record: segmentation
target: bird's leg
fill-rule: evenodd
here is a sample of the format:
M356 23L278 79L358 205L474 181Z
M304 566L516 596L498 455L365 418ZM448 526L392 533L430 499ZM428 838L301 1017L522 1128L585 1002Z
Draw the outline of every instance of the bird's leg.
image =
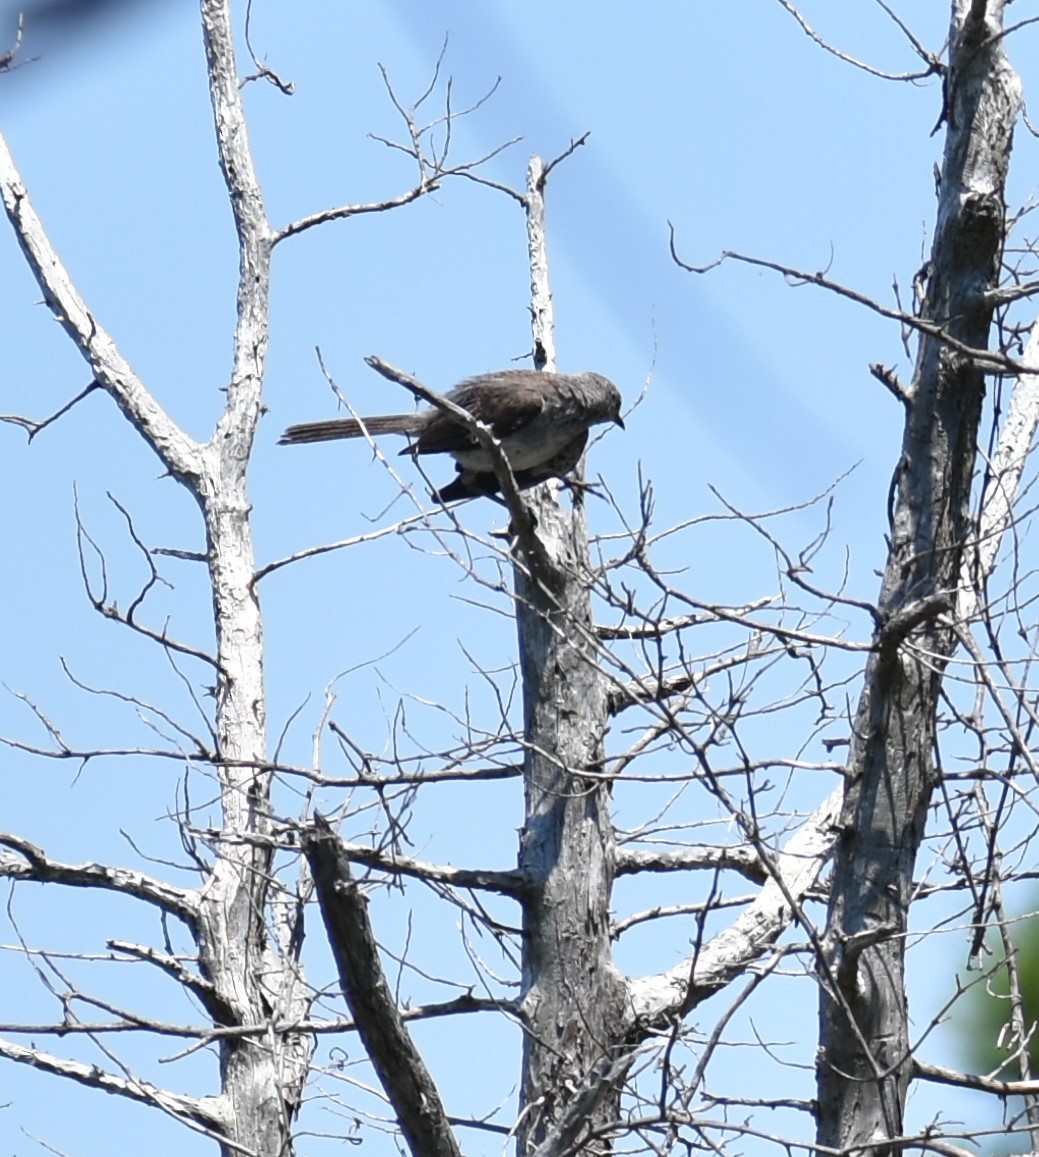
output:
M560 480L565 488L570 491L572 502L582 501L586 495L591 495L605 501L605 495L600 492L600 486L596 483L592 483L573 477L565 477Z

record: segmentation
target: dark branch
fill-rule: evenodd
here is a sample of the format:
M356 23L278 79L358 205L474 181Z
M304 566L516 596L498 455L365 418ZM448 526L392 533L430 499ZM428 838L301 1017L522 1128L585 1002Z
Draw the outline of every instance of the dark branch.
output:
M367 900L352 878L346 850L322 817L316 813L314 825L303 833L302 843L313 877L321 911L338 970L342 990L356 1022L362 1042L397 1115L405 1139L414 1157L462 1157L437 1088L404 1024L383 970L367 911Z

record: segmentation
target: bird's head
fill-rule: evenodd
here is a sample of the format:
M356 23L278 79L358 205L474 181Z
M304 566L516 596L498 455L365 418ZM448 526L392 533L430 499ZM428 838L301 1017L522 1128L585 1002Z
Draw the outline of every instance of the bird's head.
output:
M619 390L610 380L596 373L587 372L579 376L586 380L590 402L596 415L596 423L614 423L624 430L625 426L621 416L622 400Z

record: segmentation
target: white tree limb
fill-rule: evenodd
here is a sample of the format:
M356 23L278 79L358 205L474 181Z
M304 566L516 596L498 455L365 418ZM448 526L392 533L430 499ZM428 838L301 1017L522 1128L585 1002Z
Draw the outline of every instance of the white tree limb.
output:
M993 570L1004 535L1010 526L1020 481L1039 422L1039 322L1037 320L1020 361L1030 372L1020 374L1012 391L1007 417L990 468L989 475L982 498L977 537L977 550L966 558L959 594L958 617L960 622L969 622L978 612L978 592Z
M657 851L633 850L618 850L615 869L617 876L634 874L647 871L664 872L731 869L753 882L762 883L767 877L767 871L758 853L750 846L714 847L703 845L692 845L681 848Z
M67 1078L83 1085L117 1095L164 1110L182 1121L193 1123L223 1136L228 1124L223 1098L208 1097L196 1098L163 1090L147 1081L113 1075L94 1065L59 1057L36 1048L27 1048L0 1038L0 1056L50 1074Z
M0 855L0 878L40 882L53 882L76 887L96 888L124 894L146 901L192 925L198 917L198 897L192 890L178 888L134 870L95 863L74 865L52 860L38 846L14 834L0 832L0 844L20 854L21 859L8 855Z
M757 960L789 925L794 915L788 896L796 902L814 885L830 854L838 833L836 825L843 797L843 789L834 791L790 840L774 862L776 877L769 879L748 909L730 926L705 943L698 952L666 972L629 981L631 1010L638 1023L653 1023L682 1014L732 980Z
M198 476L201 468L201 450L198 444L182 431L158 404L122 355L114 341L97 322L73 285L68 272L51 244L31 203L4 138L0 133L0 196L21 248L50 308L90 366L96 380L113 398L173 475L189 483Z

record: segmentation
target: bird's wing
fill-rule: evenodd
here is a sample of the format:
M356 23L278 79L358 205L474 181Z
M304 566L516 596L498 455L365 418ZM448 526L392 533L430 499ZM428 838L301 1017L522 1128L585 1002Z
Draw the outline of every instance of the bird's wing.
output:
M447 395L454 403L466 409L476 418L486 424L497 438L504 438L524 427L541 413L544 402L543 390L536 384L528 384L520 376L503 373L500 381L477 380L463 383ZM466 450L476 446L476 440L449 415L439 411L429 420L413 448L414 453L423 454Z

